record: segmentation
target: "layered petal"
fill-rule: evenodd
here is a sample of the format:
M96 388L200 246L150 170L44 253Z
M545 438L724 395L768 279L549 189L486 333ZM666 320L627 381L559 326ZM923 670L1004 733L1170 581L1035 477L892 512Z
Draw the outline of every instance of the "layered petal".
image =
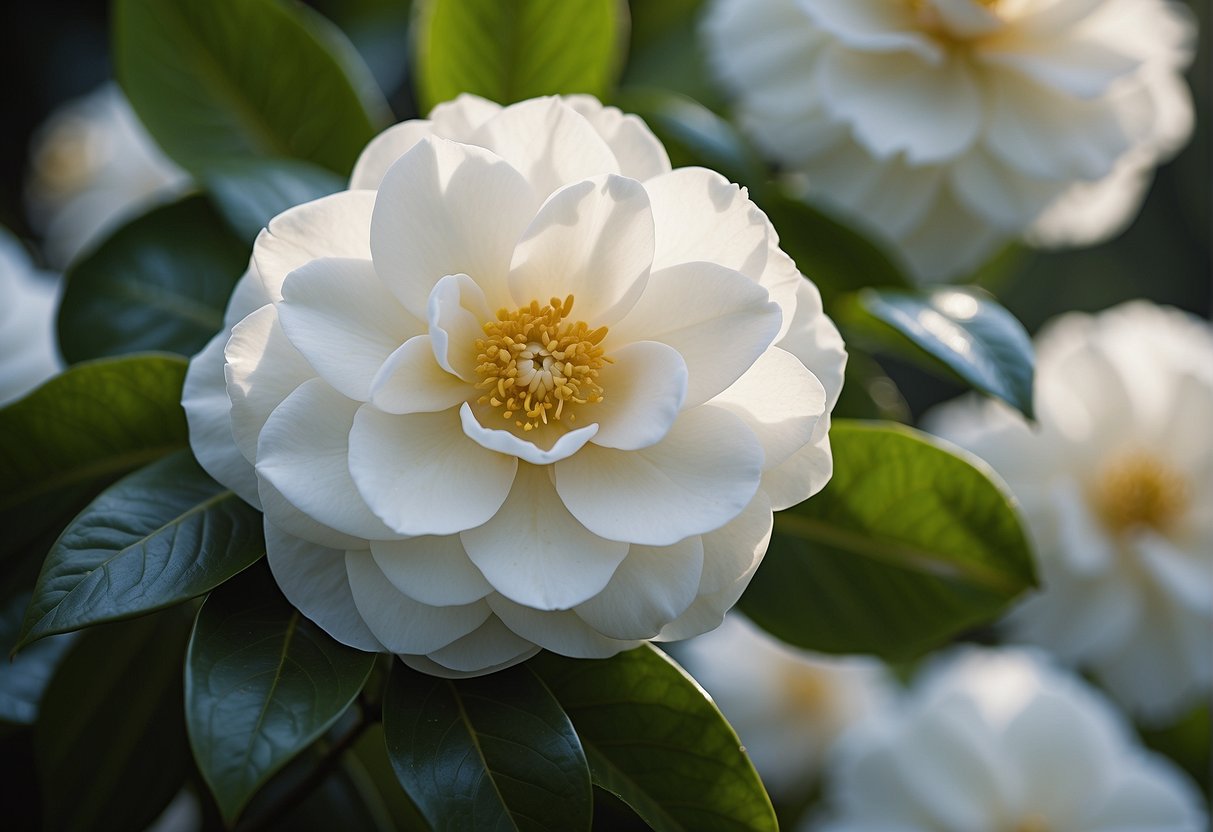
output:
M634 115L622 113L618 108L603 105L594 97L587 95L569 95L562 98L563 103L583 116L603 139L616 157L621 174L632 179L643 181L670 171L670 161L663 146L641 119Z
M370 547L375 563L395 588L414 600L427 605L440 607L470 604L483 598L494 589L471 561L458 535L424 536L392 541L372 541Z
M438 667L428 668L418 668L436 675L471 674L478 675L496 671L528 659L539 652L540 648L510 630L496 615L492 615L477 629L446 646L430 653L427 659Z
M541 611L517 604L500 595L491 595L487 600L493 611L511 631L541 647L562 655L574 658L607 658L625 650L638 646L641 642L607 638L587 624L573 611Z
M386 359L371 381L369 399L380 411L393 414L443 411L459 405L475 393L474 388L461 378L448 372L435 361L435 349L431 335L417 335L407 340Z
M474 409L466 403L461 406L459 415L464 434L478 445L488 450L513 457L534 465L547 465L569 457L576 453L597 434L600 426L596 423L570 430L561 423L552 423L520 436L515 433L512 428L496 428L488 426L497 422L498 411L482 408Z
M603 400L585 411L587 418L593 418L600 427L591 440L597 445L624 450L635 450L653 445L664 437L680 411L687 393L688 371L684 360L675 348L653 341L637 341L611 351L612 362L600 371L599 382L608 393Z

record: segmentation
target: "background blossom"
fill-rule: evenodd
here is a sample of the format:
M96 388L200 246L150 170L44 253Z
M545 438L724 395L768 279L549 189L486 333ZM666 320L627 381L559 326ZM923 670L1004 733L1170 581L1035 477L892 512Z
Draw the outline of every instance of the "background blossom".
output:
M37 271L19 242L0 228L0 404L6 404L19 398L63 368L54 332L59 285L56 276Z

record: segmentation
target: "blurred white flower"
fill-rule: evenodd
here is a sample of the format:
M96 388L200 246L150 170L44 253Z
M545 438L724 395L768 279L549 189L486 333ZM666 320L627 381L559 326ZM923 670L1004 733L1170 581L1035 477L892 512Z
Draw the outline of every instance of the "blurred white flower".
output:
M829 657L792 648L768 635L735 612L718 629L681 645L676 656L710 694L739 735L770 794L782 801L796 801L813 787L831 745L845 729L884 706L893 687L882 663L862 657Z
M1170 761L1141 747L1119 713L1082 681L1052 666L1044 654L1026 650L983 651L971 648L940 660L926 671L903 705L858 724L839 741L827 775L833 818L815 828L823 832L1199 832L1208 828L1200 797L1186 777Z
M1017 413L991 400L961 399L927 415L926 428L982 456L1004 477L1022 504L1038 553L1044 591L1029 598L1008 619L1014 635L1047 646L1066 660L1092 668L1116 697L1148 719L1167 719L1213 690L1213 431L1213 327L1180 311L1135 301L1096 315L1068 314L1054 321L1038 336L1035 397L1039 426L1029 427Z
M185 189L189 176L168 159L148 135L118 86L109 82L85 96L69 101L54 112L39 130L33 141L30 176L25 193L32 223L44 235L44 251L52 265L63 270L81 252L97 243L122 223L158 201Z
M16 400L61 370L63 366L57 347L55 324L59 283L56 276L40 272L34 268L23 248L8 232L0 229L0 406Z
M269 563L287 598L338 640L367 650L390 649L414 667L442 675L477 674L522 661L542 647L570 656L606 657L649 638L685 638L715 627L746 586L766 550L773 512L815 494L830 477L829 413L841 388L845 351L816 291L779 249L774 229L741 189L703 168L671 170L663 147L639 120L587 97L535 99L505 108L466 95L434 110L429 120L400 123L371 142L354 168L350 190L293 208L273 220L255 243L250 269L235 290L224 330L192 361L184 395L194 451L209 472L265 511Z
M1119 233L1136 214L1156 164L1176 151L1189 137L1193 120L1190 96L1180 74L1191 58L1195 27L1185 9L1170 0L715 0L703 27L713 64L723 83L733 91L742 126L775 161L808 175L808 198L837 209L893 244L921 279L945 279L975 267L1000 244L1020 235L1037 244L1089 244Z

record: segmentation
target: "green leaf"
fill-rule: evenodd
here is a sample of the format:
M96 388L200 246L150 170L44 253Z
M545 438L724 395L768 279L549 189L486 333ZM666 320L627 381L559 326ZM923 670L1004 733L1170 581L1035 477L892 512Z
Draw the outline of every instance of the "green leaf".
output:
M251 243L272 218L289 208L344 189L346 185L345 180L330 171L307 162L288 159L234 159L211 166L206 175L204 184L223 217L240 238Z
M203 197L195 195L173 204L158 207L120 229L67 271L67 283L57 319L61 352L69 363L139 351L160 350L189 356L199 351L220 328L228 299L247 262L249 248L230 232L220 217Z
M435 830L491 829L496 830L589 830L592 816L592 793L585 755L568 718L548 689L527 666L516 667L487 676L456 681L424 675L398 663L393 667L384 704L384 726L388 753L400 783Z
M357 64L349 45L334 50L332 43L345 40L327 21L276 0L210 0L201 3L178 0L115 0L113 52L118 78L141 120L162 148L186 169L202 176L216 163L243 157L295 158L310 161L345 176L389 111L380 93L366 82L370 72Z
M967 628L995 617L1022 591L1035 584L1031 551L1012 499L981 460L950 451L931 437L898 424L836 421L829 432L835 461L832 480L818 496L775 516L775 528L766 557L741 601L741 609L754 621L787 642L813 650L836 653L866 652L892 660L913 658Z
M759 200L779 234L781 247L796 263L799 269L817 285L827 304L844 293L870 286L909 288L912 283L890 254L883 247L854 229L812 206L781 193L776 193Z
M31 725L35 720L43 693L54 671L71 645L74 635L66 635L48 638L24 651L10 660L6 658L16 645L24 613L30 599L30 593L26 592L9 599L0 608L0 723Z
M1034 354L1030 338L1021 324L989 295L980 289L950 287L918 292L867 289L859 292L843 319L884 335L882 342L896 352L931 366L941 365L980 391L1001 399L1031 418L1033 414L1033 396Z
M88 631L78 639L48 686L34 730L36 760L43 792L47 830L132 830L145 828L181 789L188 766L181 708L181 661L188 631L188 618L175 609L161 614Z
M671 660L655 648L646 645L605 660L575 660L544 653L527 663L551 690L572 721L585 748L594 783L623 799L657 832L712 832L716 830L775 830L778 824L765 790L734 731L700 687Z
M166 454L188 446L188 430L180 402L187 361L177 356L141 355L85 363L66 370L23 399L0 410L0 526L6 530L0 537L0 560L7 559L68 519L108 482Z
M260 514L231 491L210 478L187 451L181 451L130 474L100 494L66 528L48 554L28 608L18 648L44 636L71 631L99 623L141 615L204 594L255 562L264 554Z
M617 0L428 0L421 7L417 23L416 54L417 83L424 110L466 91L505 104L539 96L555 94L588 93L604 99L618 73L626 43L627 14L625 5Z
M376 656L341 645L301 615L282 597L267 570L258 567L212 593L198 614L186 661L185 692L187 726L194 758L226 821L231 824L255 793L275 773L326 732L347 709L364 686Z

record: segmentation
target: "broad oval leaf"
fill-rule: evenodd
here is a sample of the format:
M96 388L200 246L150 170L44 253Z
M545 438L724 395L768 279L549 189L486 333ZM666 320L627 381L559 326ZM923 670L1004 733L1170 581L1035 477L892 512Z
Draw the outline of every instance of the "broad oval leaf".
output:
M442 679L419 673L398 663L393 667L384 704L384 728L389 757L400 783L436 832L447 830L589 830L592 816L592 792L585 754L568 717L543 683L524 665L487 676L461 680Z
M187 451L180 451L125 477L100 494L65 529L47 556L24 621L19 647L45 636L74 630L95 624L141 615L203 594L249 566L264 554L260 513L208 476Z
M80 364L55 377L23 399L0 410L0 526L6 530L0 537L0 560L6 559L46 533L62 527L94 494L117 477L188 445L188 431L180 400L186 368L185 358L160 355L139 355Z
M539 96L555 94L588 93L604 99L621 66L626 40L627 15L625 3L615 0L428 0L421 8L417 23L416 70L419 92L425 111L466 91L505 104Z
M733 729L704 692L684 671L657 649L648 645L602 660L575 660L544 653L527 663L547 685L568 714L584 746L594 783L621 798L657 832L701 832L778 829L775 814L762 784Z
M837 420L829 431L834 458L833 479L819 495L776 515L774 532L766 557L741 601L741 609L755 622L787 642L813 650L836 653L872 653L894 661L914 657L963 630L997 616L1019 593L1035 584L1031 550L1013 500L979 459L953 451L924 434L894 423L866 423Z
M193 756L226 821L231 824L266 781L322 735L345 712L366 683L377 655L342 646L305 618L284 599L266 569L256 568L211 593L198 614L188 651L185 678L186 719Z
M30 592L25 592L8 599L0 607L0 724L30 725L35 721L44 691L54 672L74 640L74 633L49 638L29 647L17 656L9 657L17 642L24 614L30 598Z
M289 208L344 189L346 185L345 180L328 170L304 161L287 159L234 159L215 164L209 168L203 184L228 225L242 239L251 243L273 217Z
M47 687L34 729L35 754L43 795L46 829L67 831L145 829L181 789L189 765L181 708L181 664L188 632L188 617L180 610L168 610L161 614L88 631L79 637Z
M178 0L117 0L114 5L114 56L118 78L142 122L164 150L185 168L201 176L216 162L243 157L282 157L309 160L344 176L390 112L380 92L368 81L370 71L355 61L350 47L331 48L343 36L325 21L277 0L210 0L201 3Z
M938 362L978 390L1003 400L1032 419L1033 413L1034 354L1029 336L1019 321L984 291L972 288L949 287L919 292L911 292L869 289L859 292L849 315L853 322L859 314L887 331L891 338L883 343L911 358L926 359L926 363Z
M248 260L248 247L233 235L204 197L194 195L172 204L156 208L123 227L70 268L58 318L59 348L69 363L139 351L160 350L189 356L200 350L221 326L228 299Z

